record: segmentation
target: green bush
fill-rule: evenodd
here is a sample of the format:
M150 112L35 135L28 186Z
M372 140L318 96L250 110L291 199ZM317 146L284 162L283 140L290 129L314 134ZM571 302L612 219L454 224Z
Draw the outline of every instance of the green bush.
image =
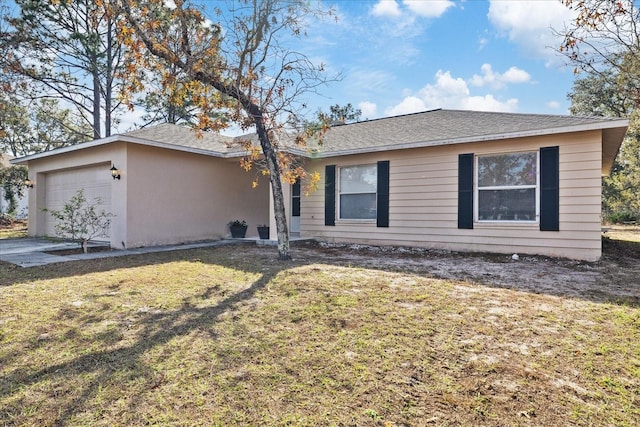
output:
M95 237L108 237L108 234L111 221L112 213L97 209L101 202L100 198L96 198L93 203L89 203L85 197L82 188L63 206L62 210L45 210L59 222L55 225L55 229L59 236L69 238L79 242L85 254L88 250L88 242Z

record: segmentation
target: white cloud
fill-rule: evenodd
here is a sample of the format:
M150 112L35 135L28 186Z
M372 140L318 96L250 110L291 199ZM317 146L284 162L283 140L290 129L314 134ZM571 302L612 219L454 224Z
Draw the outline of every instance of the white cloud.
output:
M517 110L518 100L514 98L510 98L506 102L502 102L496 99L490 94L483 96L473 96L460 100L460 108L467 110L484 111L509 112L513 112Z
M555 55L553 48L559 47L561 39L554 35L553 30L562 30L566 24L575 17L575 13L558 1L505 1L491 0L488 15L489 21L500 31L507 35L509 39L517 44L524 50L526 55L552 59Z
M363 101L358 104L358 108L361 110L362 114L362 119L367 119L376 118L377 116L377 105L374 103L367 101Z
M550 101L546 103L546 105L549 109L553 109L556 110L561 108L561 106L560 102L556 101Z
M480 37L478 40L478 46L479 50L481 50L486 46L489 44L489 39L485 37Z
M401 15L401 12L398 3L394 0L380 0L373 8L371 12L374 16L384 16L397 17Z
M428 84L419 91L420 96L427 101L428 104L434 108L438 108L438 104L451 104L456 102L469 96L469 90L466 82L461 78L456 78L452 77L450 71L443 72L442 70L438 70L435 76L435 84Z
M407 94L401 102L385 110L385 114L389 116L412 113L422 111L439 108L446 108L485 111L514 112L518 107L518 100L514 97L502 102L491 94L479 95L471 95L467 82L462 78L452 76L450 71L439 70L434 77L434 82L426 85L415 94Z
M394 116L413 113L427 110L427 106L425 104L420 98L413 96L408 96L402 100L399 104L386 110L385 112L387 116Z
M518 84L530 82L531 78L530 74L525 71L514 66L510 67L506 72L502 74L494 72L490 64L483 64L481 68L482 75L475 74L470 80L469 83L474 86L479 87L488 86L494 89L499 89L503 88L508 84Z
M345 72L345 82L351 92L358 93L379 93L385 91L395 79L394 75L388 71L371 69L369 70L355 66L354 68ZM369 96L361 96L360 99L365 98L369 98Z
M450 8L455 6L454 2L450 0L403 0L403 4L410 13L419 16L429 18L437 18L441 16ZM406 14L403 11L396 0L379 0L374 6L371 11L371 15L382 17L391 17L396 18Z
M431 18L435 18L439 17L446 12L446 10L455 5L453 1L445 0L432 0L428 1L420 0L404 0L403 3L411 11L420 16Z
M507 83L526 83L531 80L531 76L525 71L514 66L512 66L502 75L502 79Z

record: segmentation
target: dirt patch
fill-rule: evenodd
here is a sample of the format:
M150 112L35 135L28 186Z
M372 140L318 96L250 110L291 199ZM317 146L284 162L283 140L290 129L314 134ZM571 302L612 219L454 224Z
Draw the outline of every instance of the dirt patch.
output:
M66 249L47 251L43 252L52 255L62 256L77 255L84 254L83 250L79 246L79 248ZM92 253L107 252L113 251L113 249L109 247L105 246L98 246L94 247L88 247L88 253Z
M600 301L610 301L640 305L640 241L625 241L604 237L603 242L603 257L598 263L536 256L521 256L514 260L511 255L498 254L464 253L401 247L383 247L347 244L317 243L306 245L312 252L303 256L324 258L334 263L415 273L441 279L460 280L495 287L502 287L546 294L588 298Z
M635 243L608 241L603 259L597 263L524 256L515 261L510 255L452 253L440 251L348 245L305 244L293 249L293 261L277 262L277 247L251 245L232 245L54 264L26 269L16 267L0 268L0 425L264 425L453 426L640 425L640 305L638 301L638 258Z

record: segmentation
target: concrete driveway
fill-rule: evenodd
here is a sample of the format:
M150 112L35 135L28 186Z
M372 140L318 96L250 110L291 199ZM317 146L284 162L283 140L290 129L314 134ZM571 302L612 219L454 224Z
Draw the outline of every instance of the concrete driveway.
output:
M68 261L78 259L77 257L83 255L64 256L47 254L47 252L71 249L76 249L80 246L76 242L52 241L41 238L21 238L19 239L6 239L0 240L0 260L18 265L24 267L28 267L45 265L50 263ZM103 245L94 242L93 247Z
M19 239L6 239L0 240L0 261L8 262L23 267L32 267L45 265L53 263L121 256L186 249L199 248L240 243L232 240L210 241L187 244L147 247L123 250L117 250L97 252L90 252L86 254L64 255L53 255L45 252L69 249L75 249L79 247L78 243L68 242L55 242L40 238L21 238ZM90 247L103 246L107 243L93 242Z

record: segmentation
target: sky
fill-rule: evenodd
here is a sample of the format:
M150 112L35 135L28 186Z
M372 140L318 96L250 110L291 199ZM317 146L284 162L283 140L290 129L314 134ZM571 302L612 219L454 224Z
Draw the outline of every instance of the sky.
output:
M325 63L328 75L340 74L341 79L321 88L305 100L311 112L319 110L328 111L330 106L351 104L362 111L361 119L371 119L406 114L440 108L525 113L568 114L569 103L567 96L576 77L564 58L555 51L562 41L553 33L571 22L572 12L558 0L321 0L323 4L334 9L335 17L308 22L307 35L296 48L316 63ZM117 131L123 132L131 129L144 112L136 110L123 116ZM220 0L197 0L210 10L221 4Z
M567 96L575 78L572 67L554 49L560 45L561 39L554 35L554 30L560 30L572 20L572 12L558 0L381 0L377 1L355 0L338 0L332 3L337 13L337 21L318 23L310 27L304 52L313 59L322 61L330 72L341 72L342 80L321 89L321 96L313 97L309 102L326 111L330 105L350 103L362 110L362 120L412 113L439 108L527 113L568 114L569 103Z

